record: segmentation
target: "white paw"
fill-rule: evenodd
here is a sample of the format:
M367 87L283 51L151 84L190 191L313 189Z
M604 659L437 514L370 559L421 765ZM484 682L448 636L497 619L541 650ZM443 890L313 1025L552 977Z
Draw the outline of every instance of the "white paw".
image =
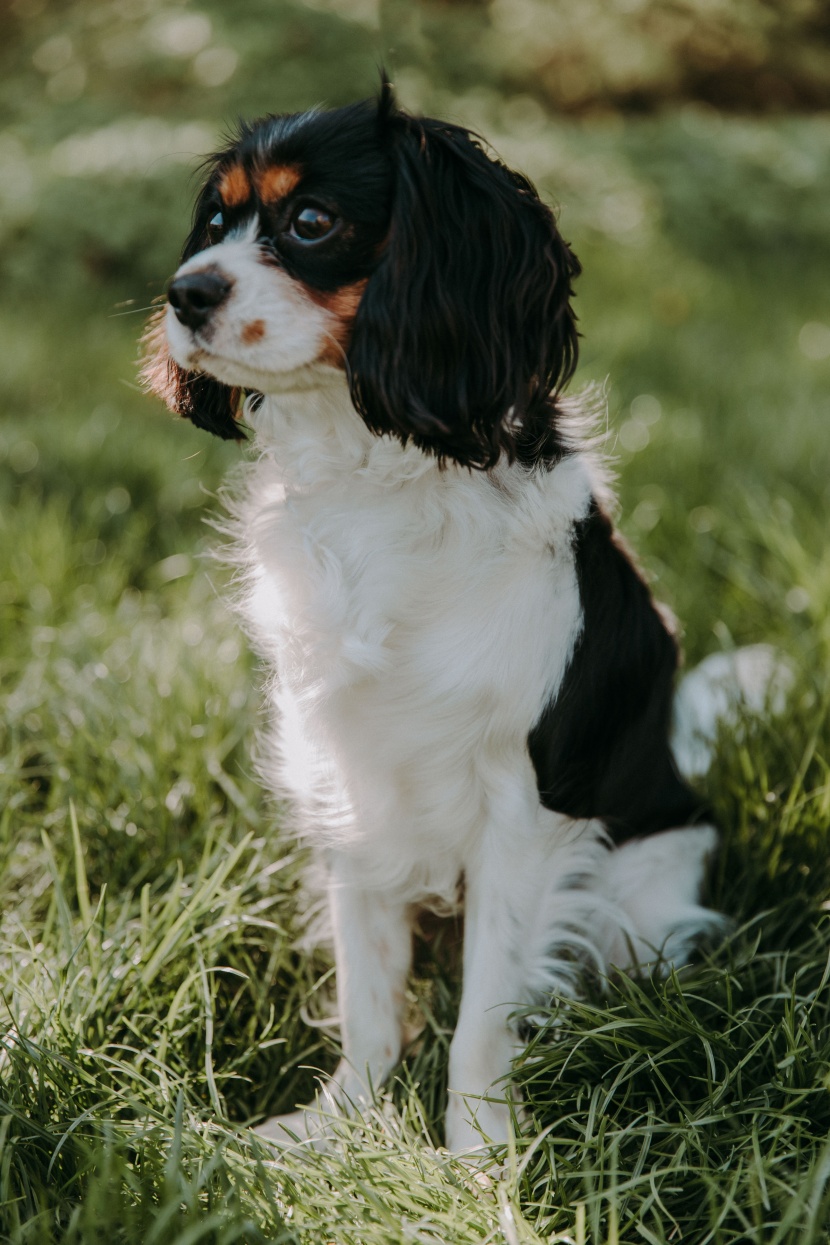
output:
M506 1145L511 1131L510 1110L506 1102L491 1101L475 1096L467 1096L450 1090L446 1116L446 1146L454 1154L478 1160L487 1156L492 1149Z
M342 1116L342 1110L330 1095L324 1092L312 1104L291 1112L271 1117L252 1129L258 1137L280 1150L301 1149L323 1150L334 1135L338 1116Z

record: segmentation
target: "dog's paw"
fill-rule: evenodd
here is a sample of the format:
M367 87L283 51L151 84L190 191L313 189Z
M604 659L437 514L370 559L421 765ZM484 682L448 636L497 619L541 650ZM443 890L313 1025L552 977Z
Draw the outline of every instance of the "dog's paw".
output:
M288 1113L270 1117L251 1130L262 1140L279 1150L298 1149L324 1150L333 1134L334 1117L324 1112L319 1102Z
M494 1152L506 1145L511 1130L510 1121L510 1110L506 1102L493 1101L485 1097L468 1097L451 1091L446 1114L446 1148L454 1155L475 1164L484 1164L493 1156Z

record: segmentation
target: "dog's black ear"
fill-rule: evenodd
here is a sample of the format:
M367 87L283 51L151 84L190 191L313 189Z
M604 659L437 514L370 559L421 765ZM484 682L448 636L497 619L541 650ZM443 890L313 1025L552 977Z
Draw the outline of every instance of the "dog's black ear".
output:
M141 379L146 389L162 399L173 412L191 420L194 424L223 439L245 440L245 433L237 421L242 399L242 390L228 386L204 373L188 371L172 359L169 352L164 324L166 309L162 305L151 317L142 340ZM209 245L206 230L206 191L203 191L195 208L193 227L184 247L180 264Z
M577 331L570 303L571 281L581 271L577 260L559 234L551 211L541 202L531 182L488 156L470 132L456 126L395 112L389 82L384 77L378 109L379 133L387 144L395 170L396 188L389 236L362 299L354 326L349 354L353 404L375 433L391 433L441 457L472 467L491 468L503 453L512 460L529 443L542 442L555 414L551 397L572 376L577 360Z

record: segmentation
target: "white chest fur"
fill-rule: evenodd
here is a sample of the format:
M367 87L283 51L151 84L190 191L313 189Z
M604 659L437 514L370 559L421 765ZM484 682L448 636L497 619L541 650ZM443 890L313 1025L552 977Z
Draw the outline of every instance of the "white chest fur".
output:
M449 891L505 779L528 771L526 735L563 675L582 622L572 552L573 523L587 512L591 491L589 465L577 454L546 473L506 467L491 475L438 465L419 451L370 436L351 408L345 386L266 400L254 418L262 458L252 469L240 515L250 587L244 609L257 643L277 673L274 687L281 760L272 782L290 791L308 811L309 830L366 857L381 880L399 882L414 891Z

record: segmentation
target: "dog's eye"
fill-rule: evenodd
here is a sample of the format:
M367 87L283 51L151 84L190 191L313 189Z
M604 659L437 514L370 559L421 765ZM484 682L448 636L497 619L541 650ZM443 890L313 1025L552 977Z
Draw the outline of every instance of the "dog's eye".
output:
M222 212L218 211L211 219L207 226L207 233L209 241L212 245L220 241L224 232L224 220Z
M306 205L295 212L289 230L290 236L299 241L309 243L320 241L333 231L337 223L337 218L331 213L320 207Z

